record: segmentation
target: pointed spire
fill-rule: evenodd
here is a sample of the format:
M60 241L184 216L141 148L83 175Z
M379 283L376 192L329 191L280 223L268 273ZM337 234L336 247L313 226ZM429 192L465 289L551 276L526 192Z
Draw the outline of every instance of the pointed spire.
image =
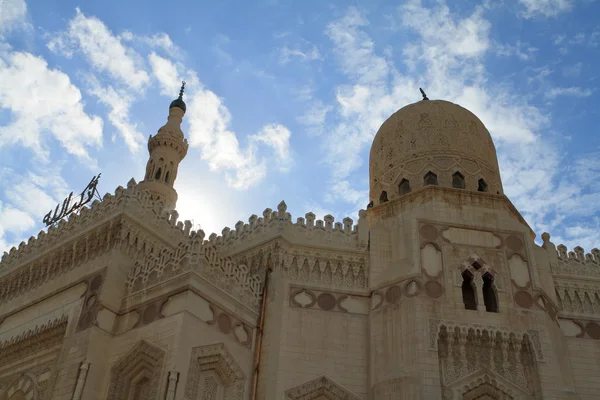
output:
M184 89L185 87L186 81L182 81L182 85L179 93L179 97L171 103L169 108L177 107L184 111L185 114L186 109L186 105L184 101L183 100Z

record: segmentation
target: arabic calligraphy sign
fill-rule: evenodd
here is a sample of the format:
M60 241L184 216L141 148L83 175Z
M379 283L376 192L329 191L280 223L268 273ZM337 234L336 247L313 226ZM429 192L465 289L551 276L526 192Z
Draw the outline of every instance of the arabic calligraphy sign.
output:
M88 185L81 193L78 202L77 199L73 202L72 201L73 192L71 192L67 198L63 201L62 206L59 202L54 211L51 210L44 216L43 221L47 227L51 225L80 208L91 201L96 193L98 193L97 186L101 173L96 176L94 176Z

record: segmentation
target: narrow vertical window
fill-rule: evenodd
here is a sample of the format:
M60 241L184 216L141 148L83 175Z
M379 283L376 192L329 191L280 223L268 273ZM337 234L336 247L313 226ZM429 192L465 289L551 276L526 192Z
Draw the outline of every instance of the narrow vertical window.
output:
M463 281L461 286L462 292L463 301L465 309L472 310L477 310L477 303L475 290L473 280L473 275L470 271L466 270L462 274Z
M409 181L406 179L402 179L402 180L399 185L399 191L400 195L403 195L409 193L411 190Z
M479 179L478 184L478 191L483 192L488 192L488 186L484 179Z
M486 311L491 312L498 312L497 294L493 283L494 277L489 273L485 273L483 276L483 294L484 302L486 309Z
M424 185L438 185L438 178L436 174L430 171L424 176Z
M452 176L452 187L455 188L464 189L465 187L465 179L463 175L459 172L457 170Z
M162 168L161 170L160 166L156 172L155 176L155 180L160 180L162 172Z
M169 181L169 171L167 171L165 175L165 183L167 183L168 185Z
M383 203L388 201L387 193L386 191L382 191L381 195L380 196L380 203Z

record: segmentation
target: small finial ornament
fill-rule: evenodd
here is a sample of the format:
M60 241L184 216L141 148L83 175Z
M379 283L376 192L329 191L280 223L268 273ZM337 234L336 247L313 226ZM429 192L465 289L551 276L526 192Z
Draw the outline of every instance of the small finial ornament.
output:
M427 96L426 95L426 94L422 88L419 88L420 91L423 97L422 101L423 100L429 100Z
M184 81L183 79L182 84L179 94L179 99L182 99L184 92L184 90L186 83L185 79Z

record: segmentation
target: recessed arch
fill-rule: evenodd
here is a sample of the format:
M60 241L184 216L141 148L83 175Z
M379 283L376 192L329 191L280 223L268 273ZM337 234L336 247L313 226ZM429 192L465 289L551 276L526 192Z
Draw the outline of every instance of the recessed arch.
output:
M158 393L161 379L161 373L163 362L165 355L164 351L142 340L126 355L117 362L111 369L111 375L107 400L116 400L129 399L128 394L135 393L143 394L148 393L152 394Z
M386 191L382 191L380 197L380 203L384 203L388 201L387 191L386 193Z
M163 168L159 167L156 172L154 178L156 180L160 180L161 178L162 173L162 169Z
M169 176L170 172L168 170L165 175L165 183L167 183L168 185L169 181Z
M484 303L486 308L486 311L491 312L499 312L498 305L497 292L494 283L494 277L491 273L487 272L482 276L483 281L483 285L482 287Z
M482 178L478 180L478 191L481 192L488 192L488 185L484 179Z
M409 180L405 179L402 179L399 185L399 194L402 195L409 193L410 193L411 189Z
M465 187L465 177L458 171L456 171L452 176L452 186L453 188L464 189Z
M434 172L430 171L426 173L424 177L424 185L438 185L438 178L436 174Z
M466 310L477 310L477 297L474 282L474 275L468 270L464 270L461 275L463 279L461 287L463 303Z

